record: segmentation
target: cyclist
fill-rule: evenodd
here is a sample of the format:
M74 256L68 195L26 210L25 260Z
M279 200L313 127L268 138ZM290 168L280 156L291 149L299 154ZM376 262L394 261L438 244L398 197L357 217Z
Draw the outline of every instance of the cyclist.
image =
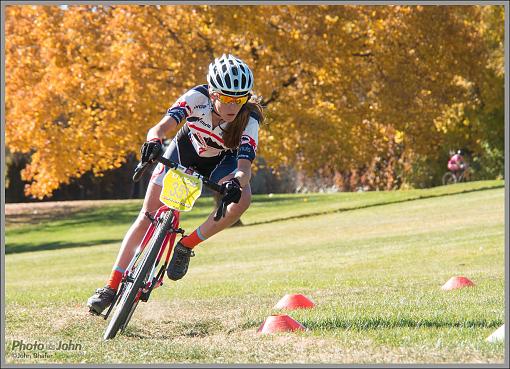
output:
M447 166L450 171L454 173L454 174L458 179L461 174L466 168L466 164L462 155L463 154L462 150L458 150L453 156L451 156L448 162Z
M254 81L252 72L246 63L230 54L224 54L210 63L207 76L207 84L196 86L185 93L168 109L166 115L153 127L149 129L146 142L141 147L141 160L145 163L162 151L162 140L169 131L183 122L182 126L162 156L188 167L192 166L200 173L221 184L225 192L219 203L219 207L213 211L205 221L189 235L182 238L175 246L167 272L169 279L179 280L186 274L190 259L194 255L193 248L210 237L236 222L251 203L251 191L250 187L251 165L256 155L259 125L264 119L262 108L251 93ZM133 256L137 246L141 241L150 223L144 212L155 212L162 204L159 199L164 175L168 169L160 162L154 169L140 213L126 234L124 238L107 284L88 299L87 304L92 313L99 314L111 304L126 268ZM217 221L213 220L216 213L223 216Z

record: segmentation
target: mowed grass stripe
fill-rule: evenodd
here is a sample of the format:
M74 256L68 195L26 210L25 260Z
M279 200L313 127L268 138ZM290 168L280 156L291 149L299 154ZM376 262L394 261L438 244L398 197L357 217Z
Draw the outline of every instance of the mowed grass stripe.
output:
M45 220L38 224L11 224L7 218L6 239L6 254L39 250L50 250L75 247L91 246L108 243L120 242L139 212L142 200L128 200L114 204L107 202L107 206L80 211L69 216L57 216L55 220ZM356 210L362 208L427 198L482 190L492 188L500 188L505 185L503 181L479 181L429 189L383 192L346 193L254 195L252 205L241 219L245 225L255 225L337 212ZM182 213L182 227L191 232L208 216L214 204L211 197L201 197L192 212Z

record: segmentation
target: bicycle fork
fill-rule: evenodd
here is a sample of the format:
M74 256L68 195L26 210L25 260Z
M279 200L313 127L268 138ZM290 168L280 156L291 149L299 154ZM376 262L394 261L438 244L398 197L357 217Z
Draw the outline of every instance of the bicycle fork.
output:
M179 221L174 221L171 229L167 233L161 249L159 253L155 263L151 269L151 272L149 273L148 282L142 290L140 300L146 302L148 299L153 289L163 285L164 274L167 268L169 260L177 234L184 235L184 230L180 228L175 229L175 228ZM154 275L163 254L168 245L168 251L164 262L155 276Z

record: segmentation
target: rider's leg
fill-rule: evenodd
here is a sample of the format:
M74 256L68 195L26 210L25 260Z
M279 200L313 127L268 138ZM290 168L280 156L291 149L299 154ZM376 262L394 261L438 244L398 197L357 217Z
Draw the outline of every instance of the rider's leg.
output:
M208 238L230 226L240 219L241 215L248 209L251 203L251 188L249 184L243 188L241 197L239 202L230 204L227 208L226 216L217 221L213 219L216 211L213 211L205 222L199 227L202 235L206 238ZM219 182L221 183L233 177L233 174Z
M243 188L240 200L237 204L233 203L228 206L225 216L218 221L214 221L215 210L206 221L187 237L183 238L181 241L183 245L192 248L201 242L222 230L234 224L239 221L241 216L248 208L251 202L251 189L249 184ZM221 184L233 178L238 168L237 152L227 152L210 172L209 177L212 181ZM220 203L221 195L214 192L215 208L216 210Z
M177 243L174 249L174 252L170 261L168 269L168 277L173 280L181 279L186 273L188 268L190 257L194 255L192 249L201 242L235 223L248 208L251 202L251 189L249 184L243 188L241 197L238 203L232 203L227 208L225 216L216 221L213 219L216 213L216 209L210 214L206 221L199 226L194 232ZM233 173L219 181L220 184L233 177Z
M150 224L150 221L145 214L148 210L152 215L162 204L159 199L162 187L160 185L150 182L146 194L142 208L136 219L127 232L123 240L111 273L110 278L107 284L110 288L116 290L120 283L123 274L129 263L133 257L137 247L141 242Z
M186 246L191 248L195 246L199 243L234 224L249 207L251 203L251 189L249 184L243 188L241 197L238 203L233 203L228 206L225 217L221 218L217 222L213 219L217 210L215 210L211 213L205 222L200 225L191 235L183 239L181 243ZM230 174L218 182L223 183L229 179L233 178L234 174ZM187 242L187 238L192 238L191 242ZM195 233L199 237L193 237Z
M111 304L112 302L125 270L133 256L136 249L142 240L151 221L145 216L145 212L153 213L162 205L159 198L162 188L162 183L166 170L164 165L158 164L154 170L146 193L142 208L138 216L125 235L112 271L106 286L102 288L97 289L95 294L90 297L87 302L91 312L99 314ZM166 150L163 156L177 162L180 162L176 141L177 140L173 140Z
M123 272L128 265L135 252L137 247L141 242L150 223L148 219L145 215L146 211L152 212L158 209L160 205L159 196L162 187L151 182L149 185L142 208L138 216L126 234L121 245L117 258L114 264L112 272L106 286L100 288L88 299L87 304L91 313L99 315L112 303L122 278Z

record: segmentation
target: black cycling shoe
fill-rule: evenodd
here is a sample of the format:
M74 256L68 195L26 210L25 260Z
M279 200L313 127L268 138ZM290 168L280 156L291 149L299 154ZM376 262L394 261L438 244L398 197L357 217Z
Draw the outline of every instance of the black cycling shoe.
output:
M178 242L175 247L173 253L172 257L169 263L167 270L167 274L170 279L175 281L181 279L187 272L189 264L190 258L194 256L193 250L185 246Z
M97 315L100 315L113 301L117 291L113 289L106 285L105 287L97 289L94 295L93 295L88 299L87 304L89 308L90 313Z

